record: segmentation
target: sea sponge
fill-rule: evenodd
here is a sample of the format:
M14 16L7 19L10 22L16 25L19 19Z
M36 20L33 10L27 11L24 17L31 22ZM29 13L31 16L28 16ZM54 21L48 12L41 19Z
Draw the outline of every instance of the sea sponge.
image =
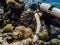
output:
M49 42L54 45L54 44L57 45L58 45L60 41L59 40L55 38L56 39L53 39Z
M13 31L13 27L12 24L8 24L2 29L7 32L9 31Z
M48 39L49 36L47 31L46 30L42 31L39 35L39 38L43 40L46 39Z
M30 28L25 28L25 33L32 32L32 29Z
M18 26L14 29L22 32L25 32L25 26Z
M31 33L27 32L29 33L24 33L23 38L26 39L30 37L31 37Z
M14 2L16 0L6 0L7 5L9 2Z
M16 40L21 40L23 35L23 33L19 31L14 31L12 37Z
M24 0L19 0L19 2L24 3Z
M24 45L19 41L15 42L14 42L8 45Z
M44 35L41 33L39 36L39 37L42 41L44 39Z
M2 8L0 8L0 13L4 13L4 9Z
M23 43L25 45L29 45L32 41L32 39L30 38L28 38L21 41L21 43Z
M14 29L17 30L23 33L23 38L26 39L30 37L31 37L32 33L32 29L31 28L27 28L24 26L18 26Z
M10 44L6 41L3 41L1 45L8 45Z
M48 31L47 30L43 30L42 33L44 36L45 37L47 38L49 35L48 36Z
M28 38L32 36L32 29L30 28L25 28L25 31L23 37L24 39Z

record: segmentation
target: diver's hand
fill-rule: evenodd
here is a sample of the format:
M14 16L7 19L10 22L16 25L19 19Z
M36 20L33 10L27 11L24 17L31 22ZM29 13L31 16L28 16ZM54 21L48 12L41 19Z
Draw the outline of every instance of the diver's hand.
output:
M36 34L33 39L33 42L36 42L38 40L38 36Z
M41 17L43 14L43 12L38 12L38 15Z

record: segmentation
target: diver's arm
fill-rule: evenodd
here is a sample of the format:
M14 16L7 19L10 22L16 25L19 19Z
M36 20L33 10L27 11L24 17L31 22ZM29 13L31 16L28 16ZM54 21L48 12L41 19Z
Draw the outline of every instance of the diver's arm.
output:
M35 13L35 15L34 15L36 20L37 26L34 38L33 39L33 40L35 43L38 39L38 35L41 29L41 25L40 18L38 14L39 13ZM41 15L42 15L42 14L41 13Z

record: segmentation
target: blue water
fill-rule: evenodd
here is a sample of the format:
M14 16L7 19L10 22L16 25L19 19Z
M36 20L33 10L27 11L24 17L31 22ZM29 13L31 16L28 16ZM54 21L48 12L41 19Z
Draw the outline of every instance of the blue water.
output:
M24 0L26 5L27 5L34 2L42 2L49 3L53 3L53 5L59 8L60 8L60 0ZM56 3L56 4L55 5L55 3Z
M56 2L60 3L60 0L24 0L27 2L34 2L43 1L52 2Z
M57 6L55 7L60 8L60 0L47 0L48 3L54 3L51 5Z
M47 2L55 2L60 3L60 0L47 0Z

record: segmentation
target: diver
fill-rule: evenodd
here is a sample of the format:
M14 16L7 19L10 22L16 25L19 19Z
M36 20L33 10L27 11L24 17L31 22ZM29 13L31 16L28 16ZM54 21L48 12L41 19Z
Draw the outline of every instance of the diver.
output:
M44 20L46 19L46 23L48 21L50 23L58 27L60 27L60 9L57 8L53 5L48 4L46 3L42 3L38 2L37 4L35 3L34 3L30 6L30 10L31 9L35 11L37 11L38 8L38 11L41 11L43 12L42 15L39 16L45 19ZM42 12L38 13L40 14ZM48 19L47 20L47 18L48 18Z
M45 24L48 25L46 26L50 28L50 24L51 24L57 27L60 27L60 9L56 8L53 4L51 7L51 5L46 3L42 3L38 2L37 4L35 3L30 6L30 9L34 11L34 13L38 13L36 14L39 15L41 19L45 21ZM55 38L60 34L56 33L50 33L52 31L48 30L49 33L52 35L50 39L53 38ZM36 33L36 34L34 38L36 40L38 40L38 36L37 38L36 35L39 33ZM40 11L39 13L36 12ZM39 31L38 30L38 32L39 32ZM53 37L52 38L52 36L53 36Z

